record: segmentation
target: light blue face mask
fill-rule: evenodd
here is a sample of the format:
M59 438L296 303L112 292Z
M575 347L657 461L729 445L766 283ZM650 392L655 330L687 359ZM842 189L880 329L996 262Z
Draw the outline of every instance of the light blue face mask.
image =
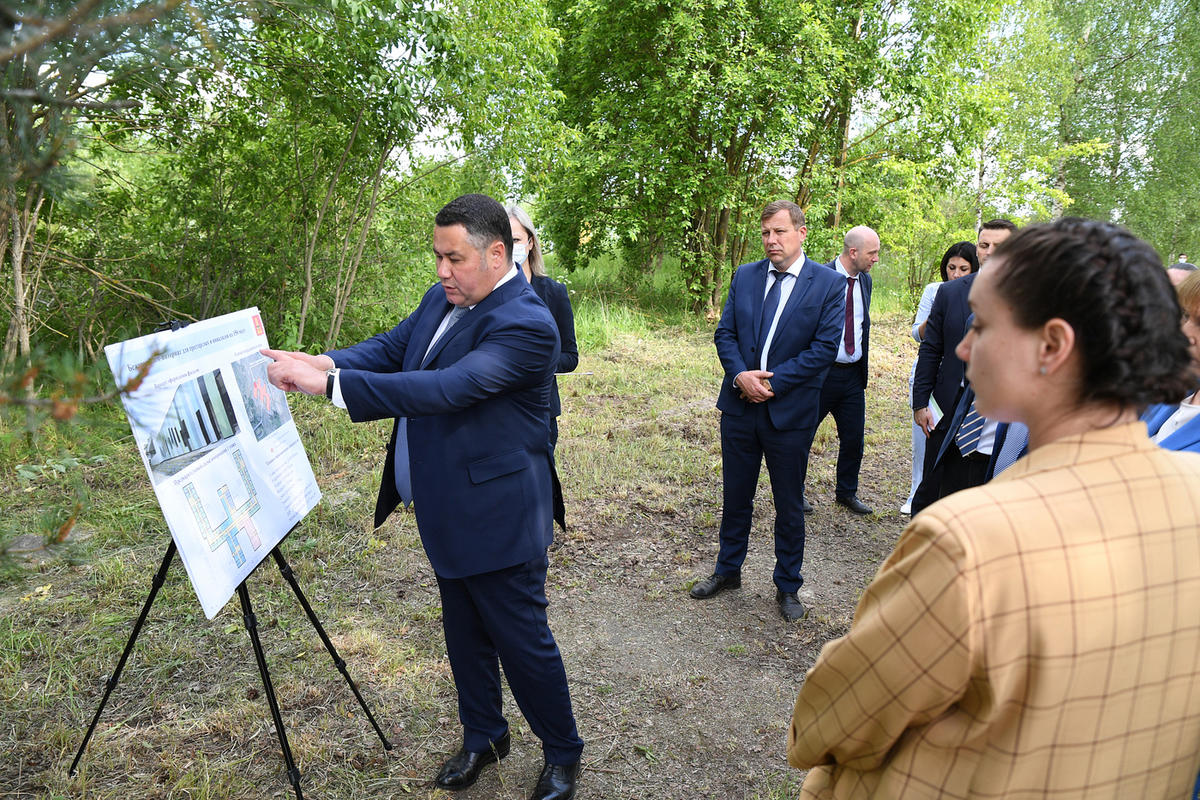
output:
M523 266L528 256L526 245L519 243L514 243L513 250L513 261L517 267L522 267Z

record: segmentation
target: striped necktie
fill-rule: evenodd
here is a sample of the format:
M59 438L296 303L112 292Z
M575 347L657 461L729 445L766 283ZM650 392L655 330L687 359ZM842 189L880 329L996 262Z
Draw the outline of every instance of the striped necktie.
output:
M955 436L955 442L962 456L967 456L976 451L986 419L976 410L974 396L972 391L970 406Z

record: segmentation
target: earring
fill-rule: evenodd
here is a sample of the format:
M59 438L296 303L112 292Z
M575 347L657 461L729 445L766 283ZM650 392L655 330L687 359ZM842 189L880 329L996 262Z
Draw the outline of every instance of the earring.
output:
M1043 365L1039 367L1038 372L1039 375L1045 375L1047 374L1047 370L1046 366Z

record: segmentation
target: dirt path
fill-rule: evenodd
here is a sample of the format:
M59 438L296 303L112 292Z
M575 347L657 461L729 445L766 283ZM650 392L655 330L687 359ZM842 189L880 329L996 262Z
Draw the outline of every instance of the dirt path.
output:
M695 602L685 593L692 580L709 574L715 557L720 477L715 471L705 485L678 493L652 484L649 491L573 505L574 528L554 553L550 580L551 622L564 653L582 735L588 742L584 796L609 800L653 798L780 798L796 796L802 775L786 765L785 735L796 693L823 644L848 629L856 600L908 519L896 511L908 489L907 367L913 354L898 325L878 325L872 355L873 377L861 496L880 513L862 519L832 504L832 490L837 443L830 421L818 437L807 487L817 510L807 518L806 583L799 595L811 613L801 625L784 623L774 602L770 491L763 480L756 501L754 532L740 590ZM523 797L540 764L536 739L523 732L518 758L504 762L505 782L489 778L466 798ZM709 455L719 454L716 413L708 401L672 416L672 423ZM613 504L628 511L621 524L610 524Z
M663 331L640 339L623 337L579 367L595 375L565 383L560 457L572 528L551 551L550 620L564 655L580 730L587 743L581 799L780 798L797 796L801 774L785 765L784 738L796 692L824 642L846 631L858 596L906 522L896 511L908 487L907 376L914 350L899 319L880 319L873 327L867 441L860 496L881 513L859 519L831 502L837 442L828 421L814 443L807 492L817 509L808 519L803 600L811 613L801 624L785 624L773 603L770 491L762 479L742 588L702 602L690 599L686 588L712 571L720 513L719 444L714 400L718 368L708 332ZM267 798L291 796L236 603L206 623L179 568L172 572L75 780L65 773L161 556L162 536L110 532L100 524L83 563L52 563L0 596L0 752L0 798L85 797ZM308 798L447 797L430 784L440 762L457 746L459 734L433 576L417 539L411 515L399 515L378 531L369 530L381 434L366 432L362 453L340 453L343 462L316 466L326 499L287 543L296 572L396 748L385 755L277 573L259 570L252 590L276 689ZM540 747L509 697L505 703L514 732L513 754L458 798L525 798L541 764ZM315 446L329 409L314 403L297 417L311 420L310 458L327 459ZM127 489L118 494L121 503L153 503Z

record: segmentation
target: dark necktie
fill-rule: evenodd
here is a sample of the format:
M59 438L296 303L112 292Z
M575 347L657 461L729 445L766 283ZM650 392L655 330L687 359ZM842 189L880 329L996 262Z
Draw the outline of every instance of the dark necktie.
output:
M775 278L765 297L759 327L758 343L759 353L763 355L766 344L766 340L778 308L781 292L781 281L790 273L774 269L769 272Z
M413 498L411 486L411 474L409 460L407 429L407 417L400 417L397 422L395 456L394 467L396 488L402 501L406 507L411 504ZM449 313L447 322L440 335L436 334L426 351L425 359L435 344L449 332L468 309L464 307L454 306Z
M854 308L854 295L855 277L848 277L844 326L844 344L846 355L854 355L855 351Z

